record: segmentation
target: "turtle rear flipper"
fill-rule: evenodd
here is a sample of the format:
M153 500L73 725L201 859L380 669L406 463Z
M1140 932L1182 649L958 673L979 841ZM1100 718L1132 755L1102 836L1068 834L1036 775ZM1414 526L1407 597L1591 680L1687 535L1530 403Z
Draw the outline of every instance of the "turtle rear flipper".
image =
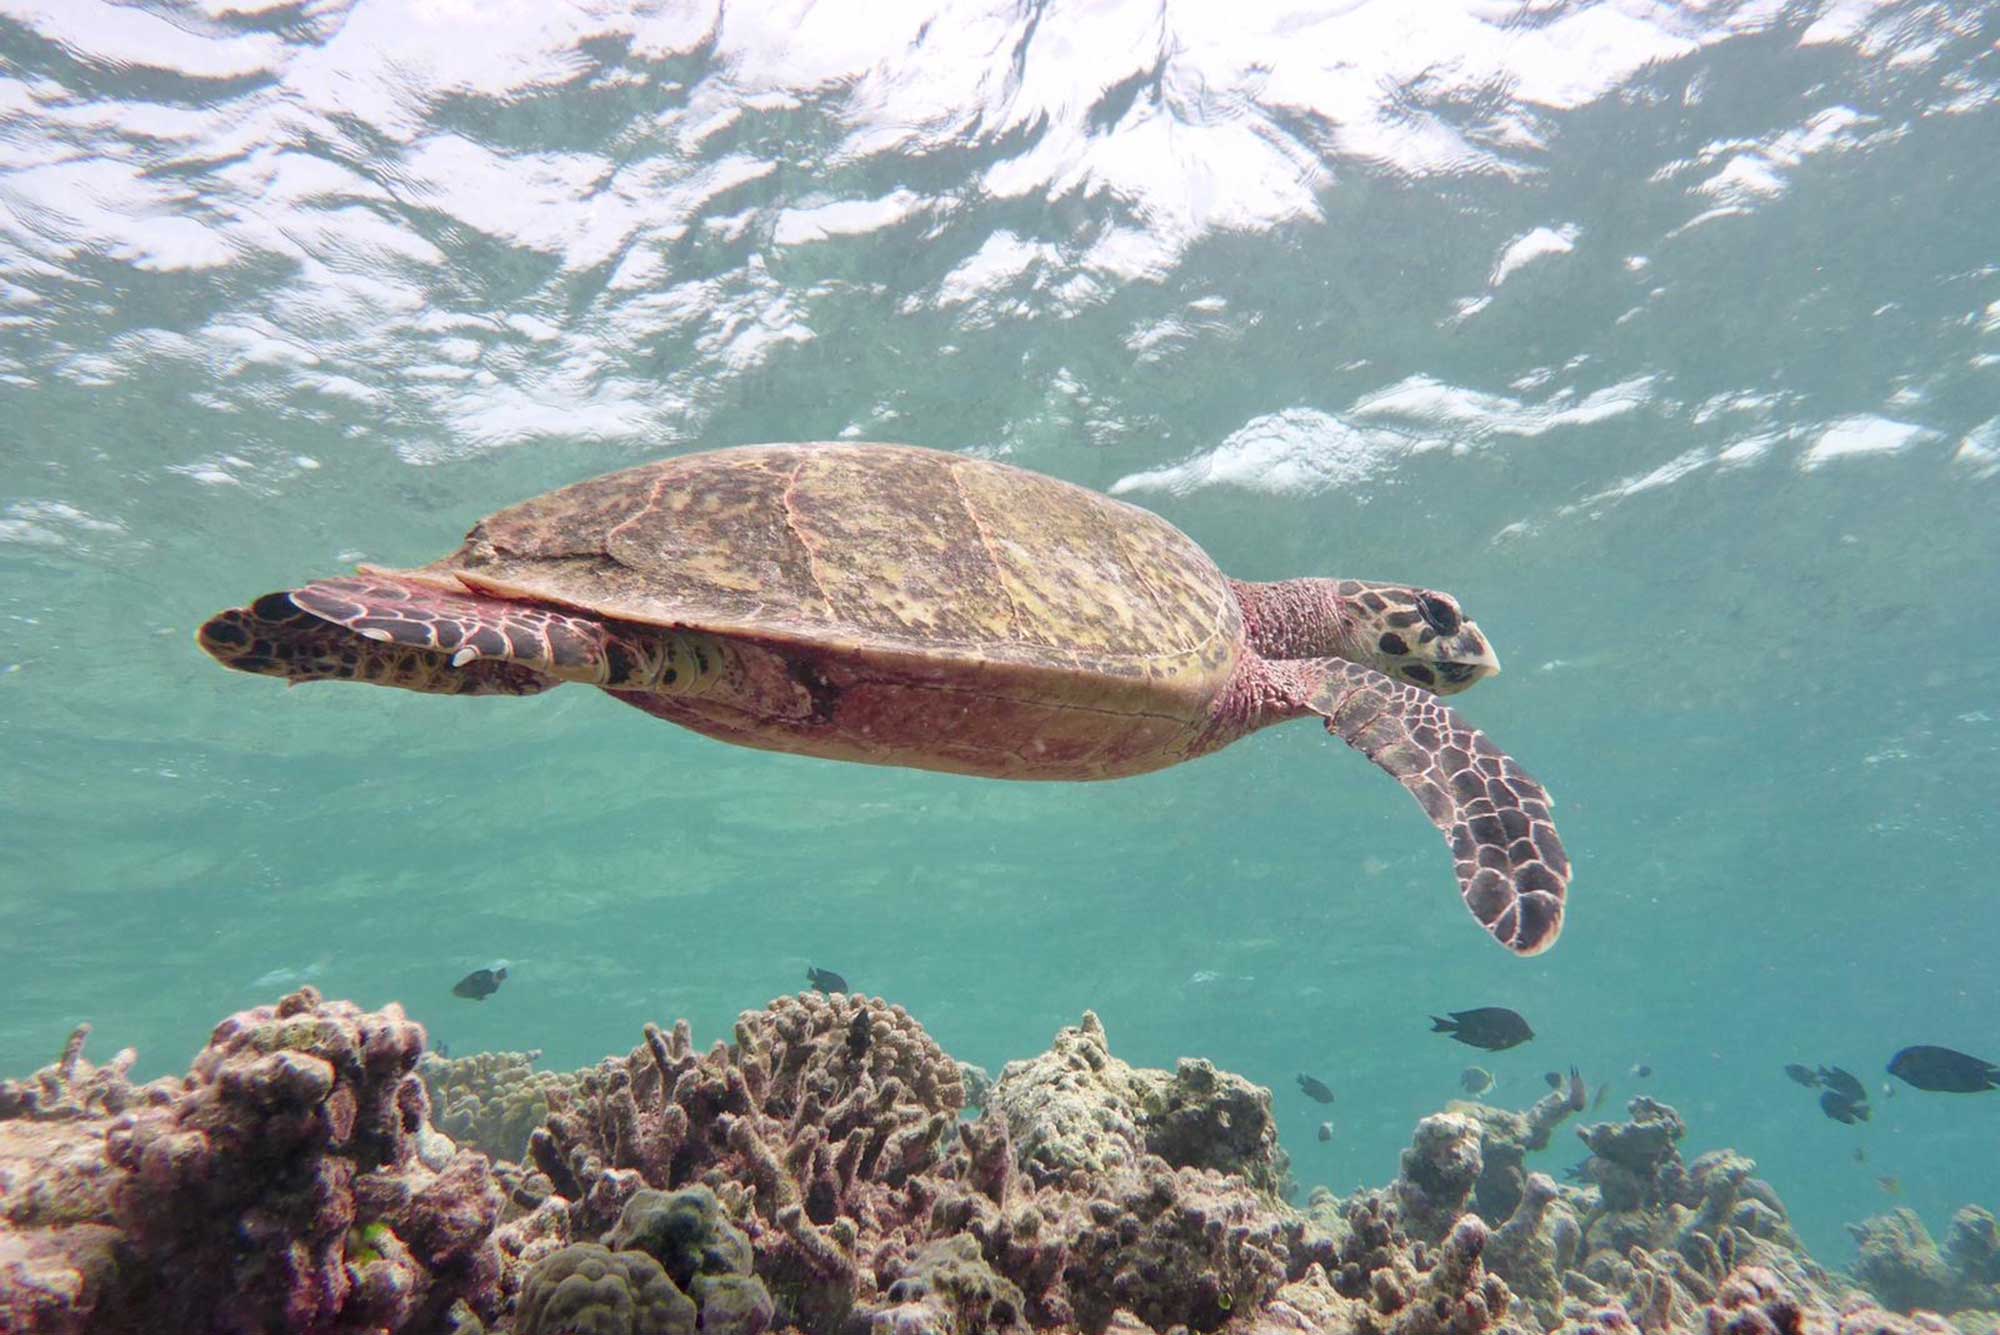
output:
M590 681L601 675L603 627L595 626L600 643L595 647L570 627L594 625L544 610L370 575L314 582L300 589L267 594L247 607L221 611L199 629L200 647L228 668L298 681L351 680L429 693L527 695L543 691L574 675Z
M288 593L289 601L308 613L376 643L419 649L438 655L456 670L483 660L510 661L559 680L605 686L626 670L618 661L613 636L603 621L558 611L551 607L437 585L366 568L356 576L318 580Z
M1553 945L1561 929L1570 864L1550 817L1551 801L1545 789L1476 728L1432 694L1345 660L1326 660L1316 665L1324 675L1307 708L1323 717L1329 731L1398 779L1417 799L1451 846L1464 903L1495 939L1518 955L1534 955Z

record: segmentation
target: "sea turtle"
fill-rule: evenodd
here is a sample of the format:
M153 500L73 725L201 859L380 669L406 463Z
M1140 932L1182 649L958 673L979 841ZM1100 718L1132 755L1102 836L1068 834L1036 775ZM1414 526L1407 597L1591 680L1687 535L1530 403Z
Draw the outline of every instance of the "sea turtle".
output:
M1558 938L1570 868L1541 785L1440 699L1499 670L1493 650L1448 594L1399 584L1312 578L1253 584L1226 578L1200 546L1155 514L1074 485L994 461L905 446L840 442L746 446L685 455L583 481L502 511L476 525L459 551L425 567L318 580L218 614L199 629L199 645L227 667L291 680L354 680L430 693L529 695L572 681L724 742L800 754L1011 779L1082 780L1136 775L1210 753L1270 723L1310 716L1403 783L1447 837L1466 906L1495 939L1519 955L1538 954Z

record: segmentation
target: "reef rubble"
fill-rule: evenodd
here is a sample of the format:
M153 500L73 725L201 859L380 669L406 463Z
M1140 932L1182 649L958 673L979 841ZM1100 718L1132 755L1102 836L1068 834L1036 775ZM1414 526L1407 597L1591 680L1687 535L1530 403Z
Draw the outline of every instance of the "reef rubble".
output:
M184 1077L133 1084L129 1049L99 1068L84 1058L85 1026L44 1071L0 1085L0 1330L12 1335L149 1332L656 1332L662 1335L956 1335L1036 1331L1384 1335L1987 1335L2000 1325L2000 1237L1985 1211L1963 1210L1940 1249L1907 1210L1856 1227L1860 1256L1850 1280L1813 1261L1749 1159L1726 1150L1682 1160L1683 1121L1670 1106L1635 1098L1624 1117L1575 1129L1590 1155L1579 1183L1559 1183L1528 1163L1582 1107L1575 1083L1522 1112L1462 1102L1419 1120L1393 1182L1341 1198L1321 1189L1296 1209L1267 1091L1196 1058L1159 1072L1122 1063L1094 1014L1058 1033L1048 1053L1006 1065L968 1108L968 1073L902 1007L855 995L803 993L742 1014L729 1041L698 1050L686 1025L648 1028L631 1052L570 1074L535 1071L531 1054L485 1054L451 1063L425 1054L425 1032L393 1005L372 1013L306 989L223 1021Z

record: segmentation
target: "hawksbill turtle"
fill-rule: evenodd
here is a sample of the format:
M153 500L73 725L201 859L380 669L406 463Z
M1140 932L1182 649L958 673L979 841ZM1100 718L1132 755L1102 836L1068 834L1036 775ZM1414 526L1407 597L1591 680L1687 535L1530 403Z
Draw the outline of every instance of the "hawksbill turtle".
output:
M1260 584L1229 579L1193 540L1155 514L1074 485L994 461L905 446L836 442L747 446L688 454L577 483L501 511L477 524L457 552L416 570L363 567L220 612L199 629L199 645L227 667L292 681L350 680L431 693L524 695L579 682L662 719L733 744L820 757L1020 780L1093 780L1140 774L1207 754L1269 724L1310 716L1400 781L1447 838L1465 905L1498 942L1522 956L1548 949L1560 931L1570 867L1543 786L1442 700L1499 670L1492 646L1449 594L1404 584L1310 577Z

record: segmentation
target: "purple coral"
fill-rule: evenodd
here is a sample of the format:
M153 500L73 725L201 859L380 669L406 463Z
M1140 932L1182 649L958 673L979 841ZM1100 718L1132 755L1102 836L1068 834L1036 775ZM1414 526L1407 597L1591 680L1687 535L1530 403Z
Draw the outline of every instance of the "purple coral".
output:
M463 1152L433 1167L417 1157L427 1107L423 1087L413 1071L424 1044L424 1032L392 1005L373 1015L345 1002L326 1003L309 987L277 1004L237 1014L218 1026L175 1100L128 1114L109 1126L107 1157L127 1174L116 1191L115 1212L131 1252L151 1272L143 1316L148 1329L355 1331L437 1325L455 1301L487 1314L496 1306L499 1259L490 1239L501 1205L483 1156Z

